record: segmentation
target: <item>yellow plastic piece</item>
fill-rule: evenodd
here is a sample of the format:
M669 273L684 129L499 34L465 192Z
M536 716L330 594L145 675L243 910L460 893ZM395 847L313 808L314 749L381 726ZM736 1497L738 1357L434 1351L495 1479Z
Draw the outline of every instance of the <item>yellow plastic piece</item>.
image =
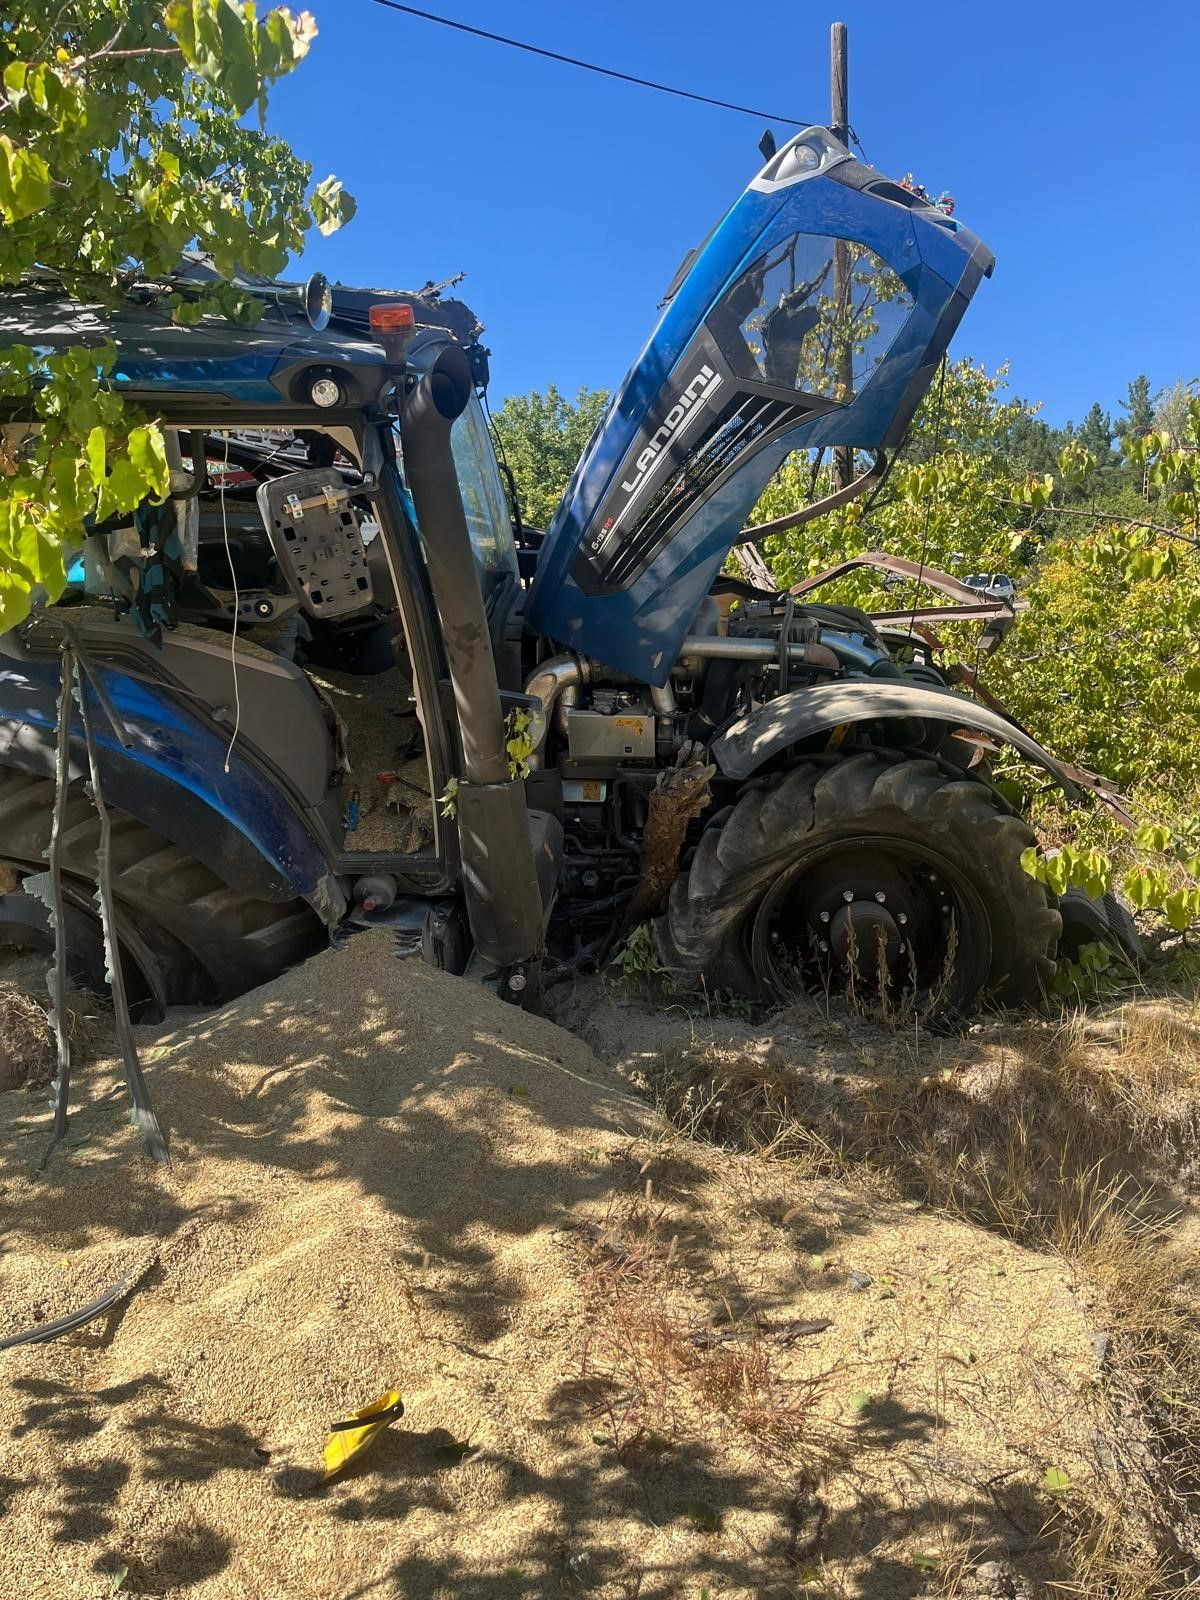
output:
M321 1481L328 1482L365 1451L390 1423L403 1415L404 1407L399 1391L388 1390L371 1403L352 1413L345 1419L333 1425L324 1448L325 1471Z

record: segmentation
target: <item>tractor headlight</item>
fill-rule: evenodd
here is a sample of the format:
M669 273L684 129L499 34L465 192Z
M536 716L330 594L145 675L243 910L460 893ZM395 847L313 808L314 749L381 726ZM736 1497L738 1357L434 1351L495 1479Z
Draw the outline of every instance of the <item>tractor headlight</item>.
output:
M309 395L312 404L323 409L336 408L342 401L342 390L336 379L331 376L323 375L312 380Z

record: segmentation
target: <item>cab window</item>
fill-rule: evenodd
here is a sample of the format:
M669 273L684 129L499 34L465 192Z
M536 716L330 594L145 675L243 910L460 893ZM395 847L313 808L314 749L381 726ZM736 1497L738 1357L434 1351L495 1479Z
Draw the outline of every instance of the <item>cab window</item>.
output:
M492 446L479 401L473 396L466 409L452 427L451 442L466 519L472 544L481 569L485 595L510 572L515 578L518 568L511 520Z

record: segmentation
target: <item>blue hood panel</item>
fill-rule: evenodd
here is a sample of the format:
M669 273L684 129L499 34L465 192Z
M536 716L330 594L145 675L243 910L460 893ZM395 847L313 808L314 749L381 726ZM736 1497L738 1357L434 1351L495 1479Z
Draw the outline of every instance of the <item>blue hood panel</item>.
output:
M560 503L542 551L527 617L537 631L651 684L664 684L699 607L754 504L789 453L818 446L893 447L899 442L981 277L991 272L993 258L974 234L852 157L826 130L809 128L771 158L676 281L659 325L615 396Z

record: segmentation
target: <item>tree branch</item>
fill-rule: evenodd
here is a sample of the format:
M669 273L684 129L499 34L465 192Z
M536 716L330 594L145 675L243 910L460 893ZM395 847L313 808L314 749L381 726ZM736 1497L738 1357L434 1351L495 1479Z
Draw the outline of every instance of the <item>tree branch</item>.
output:
M1111 521L1135 528L1140 528L1156 532L1183 542L1195 548L1200 548L1200 539L1187 535L1180 530L1152 522L1138 520L1114 513L1046 505L1038 509L1042 512L1081 518L1095 522ZM991 496L997 503L1014 507L1028 513L1033 509L1025 503L1002 496Z

